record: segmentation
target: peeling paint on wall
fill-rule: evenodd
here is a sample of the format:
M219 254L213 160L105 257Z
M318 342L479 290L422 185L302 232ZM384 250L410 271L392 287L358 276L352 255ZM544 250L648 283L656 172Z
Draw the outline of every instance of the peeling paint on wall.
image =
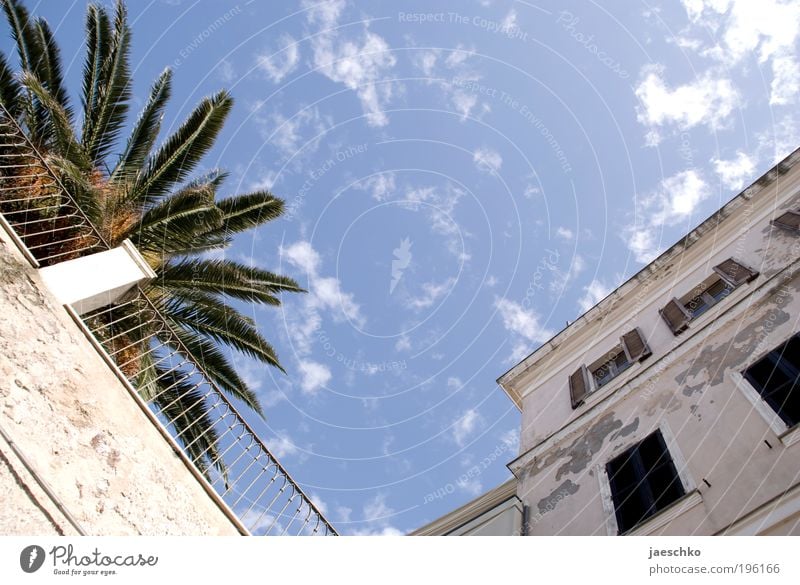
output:
M540 516L555 509L559 502L574 494L579 490L580 486L574 483L570 480L566 480L547 496L539 501L537 505Z

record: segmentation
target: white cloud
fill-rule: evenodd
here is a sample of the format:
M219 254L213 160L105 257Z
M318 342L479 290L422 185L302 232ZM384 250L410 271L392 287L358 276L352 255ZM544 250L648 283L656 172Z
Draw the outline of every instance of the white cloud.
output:
M473 153L473 162L477 165L478 169L488 173L495 173L499 171L503 162L501 155L495 150L488 148L478 148Z
M637 118L640 123L647 125L654 129L653 136L657 136L657 128L673 123L683 130L702 124L714 129L722 127L739 102L739 94L731 81L724 77L717 77L709 72L694 81L671 89L663 79L663 69L659 67L648 67L643 79L634 91L642 104L637 109Z
M753 55L761 65L771 63L773 74L770 103L774 105L784 105L795 102L800 79L797 63L797 40L800 33L800 4L794 1L768 0L684 0L684 5L691 21L702 29L715 31L713 38L720 40L699 53L717 60L727 68L731 68Z
M456 485L464 492L473 497L479 496L483 491L483 487L482 483L478 477L470 478L465 475L461 475L456 481Z
M755 161L744 152L737 151L735 158L728 160L723 160L716 158L711 161L717 174L725 187L735 190L741 189L744 185L746 180L752 177L755 171Z
M481 417L475 409L469 409L460 417L454 422L451 428L453 439L459 447L463 447L468 437L476 430L481 421Z
M374 175L360 181L353 186L357 189L370 192L372 197L378 201L383 201L389 198L396 190L395 173L391 171L387 171L382 173Z
M317 107L308 107L299 111L289 118L279 112L274 112L269 118L258 120L264 127L264 137L287 158L292 157L300 152L309 153L314 152L318 147L321 140L328 128L332 125L330 119L321 115Z
M800 143L800 123L794 118L792 114L786 114L783 118L779 120L768 130L758 134L758 151L760 155L774 164L780 161L797 148Z
M664 227L676 225L692 216L700 204L711 195L711 190L697 170L689 169L662 180L657 190L650 195L642 198L636 202L636 223L625 228L624 233L629 248L638 262L646 263L654 259L660 251L662 244L660 240Z
M319 24L321 29L327 29L336 26L339 19L346 5L346 0L329 0L326 2L320 2L317 0L304 0L302 4L303 8L306 9L306 17L309 22Z
M556 236L566 240L573 240L574 235L573 231L568 228L560 226L556 230Z
M430 282L422 284L422 295L409 298L407 302L409 307L416 311L431 307L437 301L451 290L457 279L452 277L440 283Z
M330 381L332 377L330 369L323 364L310 360L299 360L298 367L301 378L301 388L303 392L311 394L315 393L321 388L325 387Z
M794 56L784 56L782 57L777 57L773 59L773 79L771 85L771 90L770 105L788 105L796 102L798 94L800 91L800 66Z
M270 54L266 53L257 56L256 61L257 67L266 73L269 78L275 83L279 83L290 73L297 67L300 57L298 46L294 38L287 34L280 36L279 42L282 49Z
M460 378L453 376L447 378L446 384L449 390L460 390L463 386L463 382Z
M517 361L529 353L533 349L532 345L543 343L553 336L553 332L540 323L540 316L532 309L527 309L520 304L505 298L496 298L494 306L499 313L506 331L512 334L512 348L511 361Z
M317 276L321 262L321 257L308 241L299 241L287 247L281 247L280 252L281 256L298 268L310 276Z
M404 335L399 338L395 344L395 351L399 352L406 351L410 350L412 347L410 338Z
M296 444L290 438L285 430L278 430L276 436L269 438L266 442L270 451L276 458L281 459L287 456L296 454L299 450Z
M293 347L301 377L300 386L303 392L312 393L328 384L332 377L330 369L325 365L306 358L311 355L315 338L322 325L324 315L328 316L335 322L340 323L348 320L355 323L360 327L364 327L366 323L359 304L355 300L353 295L343 290L341 283L336 277L322 276L322 258L308 241L301 240L289 245L278 248L281 258L291 265L305 273L308 279L308 292L299 301L302 306L286 311L282 316L286 321L285 326Z
M380 36L372 32L364 24L362 37L346 39L336 28L345 6L345 1L339 1L316 5L310 0L302 3L308 10L306 14L309 23L319 25L319 30L311 38L314 64L318 71L334 82L342 84L357 95L369 124L378 127L388 125L388 119L383 110L385 105L393 96L393 84L385 80L388 73L396 64L396 60L387 42Z
M587 311L608 295L611 291L610 287L599 280L593 279L587 286L583 287L584 294L577 302L582 313Z
M481 76L470 67L469 59L475 51L466 49L460 43L456 48L447 52L447 56L442 58L444 53L443 49L420 50L413 53L411 59L412 63L428 80L428 84L436 84L438 88L438 93L460 116L462 122L470 118L480 119L484 115L492 110L488 103L480 101L478 93L472 89L470 84L479 80Z
M386 503L387 494L377 493L374 497L366 501L363 507L363 512L364 522L371 524L369 526L355 530L350 534L357 536L399 536L403 534L400 530L390 525L390 519L396 515L396 511Z

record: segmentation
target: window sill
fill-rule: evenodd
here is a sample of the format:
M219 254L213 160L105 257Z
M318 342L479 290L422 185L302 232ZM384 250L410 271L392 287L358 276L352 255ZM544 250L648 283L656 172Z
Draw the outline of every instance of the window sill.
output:
M785 447L788 447L796 443L800 442L800 424L796 424L778 437Z
M702 497L698 489L689 492L674 502L673 504L651 517L641 524L622 534L625 536L644 536L652 534L680 516L686 512L696 507L702 503Z

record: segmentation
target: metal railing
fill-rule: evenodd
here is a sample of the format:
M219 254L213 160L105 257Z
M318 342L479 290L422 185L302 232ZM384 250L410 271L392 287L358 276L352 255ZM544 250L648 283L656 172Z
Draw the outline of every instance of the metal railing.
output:
M216 493L237 517L242 525L253 535L337 535L335 529L289 474L187 348L174 328L140 288L124 300L81 316L82 325L102 355L119 375L128 381L193 467L199 480ZM17 242L35 266L48 265L109 248L95 228L13 118L0 105L0 214L15 232Z
M108 248L102 238L39 152L26 136L13 117L0 104L0 212L24 245L26 250L35 258L37 267L50 265Z

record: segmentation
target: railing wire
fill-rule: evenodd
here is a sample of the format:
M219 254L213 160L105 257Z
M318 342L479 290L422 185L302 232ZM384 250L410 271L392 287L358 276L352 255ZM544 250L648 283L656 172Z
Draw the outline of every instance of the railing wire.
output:
M95 228L39 152L6 109L0 104L0 211L27 249L36 259L40 266L46 266L109 248Z
M144 292L138 288L125 300L82 316L83 322L107 355L132 385L194 465L253 535L337 535L334 528L278 461L224 393L219 389ZM13 118L0 104L0 212L30 254L42 267L109 248L100 234Z

